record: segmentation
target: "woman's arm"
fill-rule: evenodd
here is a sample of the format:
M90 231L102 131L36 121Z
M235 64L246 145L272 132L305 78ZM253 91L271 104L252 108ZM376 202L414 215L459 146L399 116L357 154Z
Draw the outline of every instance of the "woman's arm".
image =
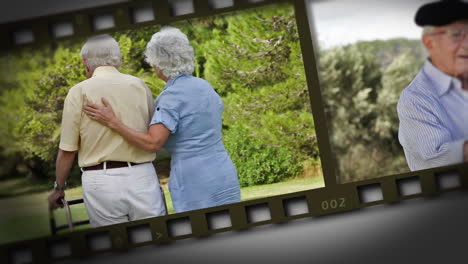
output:
M151 126L147 132L140 132L128 127L124 124L116 117L110 104L105 98L102 98L103 107L95 104L86 104L83 108L83 110L89 118L102 124L108 127L120 135L131 144L148 152L156 152L160 150L169 136L170 132L163 124L155 124Z

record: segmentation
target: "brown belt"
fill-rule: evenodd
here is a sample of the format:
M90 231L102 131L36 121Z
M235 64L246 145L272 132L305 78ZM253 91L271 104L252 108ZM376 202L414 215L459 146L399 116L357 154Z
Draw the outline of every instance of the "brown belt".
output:
M106 164L106 169L119 168L128 166L128 164L127 162L117 161L107 161ZM104 162L96 165L85 167L81 168L85 171L90 170L100 170L104 169ZM144 163L136 163L130 162L131 167L132 166L142 164Z

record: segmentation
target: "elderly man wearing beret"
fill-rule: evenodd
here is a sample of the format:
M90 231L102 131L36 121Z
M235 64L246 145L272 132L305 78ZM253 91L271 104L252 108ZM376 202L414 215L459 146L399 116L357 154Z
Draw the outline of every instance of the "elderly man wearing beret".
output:
M453 164L461 163L468 160L468 6L468 2L445 0L426 4L419 8L415 17L416 24L423 27L422 41L430 56L412 82L401 94L397 108L400 122L399 127L399 141L403 147L409 168L413 171Z

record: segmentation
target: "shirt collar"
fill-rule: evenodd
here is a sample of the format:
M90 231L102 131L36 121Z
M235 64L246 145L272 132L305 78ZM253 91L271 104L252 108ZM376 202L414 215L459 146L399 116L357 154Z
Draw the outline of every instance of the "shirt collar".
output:
M435 85L438 92L438 95L441 96L448 92L450 88L460 86L460 90L461 88L461 84L459 80L441 71L436 67L432 64L430 60L427 60L423 66L423 70L426 75Z
M167 90L166 89L174 84L176 80L183 76L187 76L189 74L180 74L176 76L177 77L172 78L167 81L165 86L163 90Z
M468 96L468 91L463 89L462 84L462 82L458 79L457 78L453 78L452 82L453 86L457 91L461 93L465 96Z
M113 66L98 66L94 71L92 76L94 77L95 76L110 73L119 73L118 69Z

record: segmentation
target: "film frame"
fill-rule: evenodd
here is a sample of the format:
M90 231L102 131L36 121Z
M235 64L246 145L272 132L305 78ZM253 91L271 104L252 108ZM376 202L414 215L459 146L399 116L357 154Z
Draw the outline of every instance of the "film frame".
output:
M2 50L8 50L30 45L59 41L63 39L89 35L93 33L106 33L126 29L131 29L152 24L161 24L185 19L216 15L221 13L287 2L294 4L307 82L315 123L322 125L316 127L325 184L324 188L286 194L221 206L141 220L109 226L77 231L70 233L10 243L1 246L0 259L2 263L11 263L11 253L20 250L30 250L33 263L40 263L71 258L79 258L110 251L118 251L151 244L168 242L193 237L206 236L222 232L245 229L261 225L284 222L299 218L317 216L348 211L385 203L393 203L419 197L430 197L455 190L466 189L468 182L468 164L455 165L349 183L339 184L335 176L325 117L322 107L318 70L306 8L306 1L278 0L266 0L259 2L233 0L233 6L215 9L210 0L193 0L193 13L173 16L171 4L166 1L133 1L69 13L4 24L0 26L2 38L10 40L3 43ZM155 20L132 24L132 9L153 3ZM64 21L72 22L74 35L54 37L50 27ZM227 212L231 221L231 227L210 228L208 217ZM114 26L93 31L91 17L102 14L112 17ZM141 227L148 227L152 237L146 242L132 242L130 232ZM68 256L54 258L48 253L55 243L68 243L70 251ZM289 214L287 210L288 204L304 200L307 205L307 212L298 214ZM267 208L271 219L256 221L251 219L250 212L260 207ZM174 234L169 225L188 221L191 231L186 234ZM95 237L106 237L108 241L108 248L92 249L87 244ZM24 28L32 34L33 43L15 42L15 32L25 32ZM445 174L452 172L457 174L457 184L444 187L441 181ZM409 182L420 186L419 192L408 194L400 188Z

